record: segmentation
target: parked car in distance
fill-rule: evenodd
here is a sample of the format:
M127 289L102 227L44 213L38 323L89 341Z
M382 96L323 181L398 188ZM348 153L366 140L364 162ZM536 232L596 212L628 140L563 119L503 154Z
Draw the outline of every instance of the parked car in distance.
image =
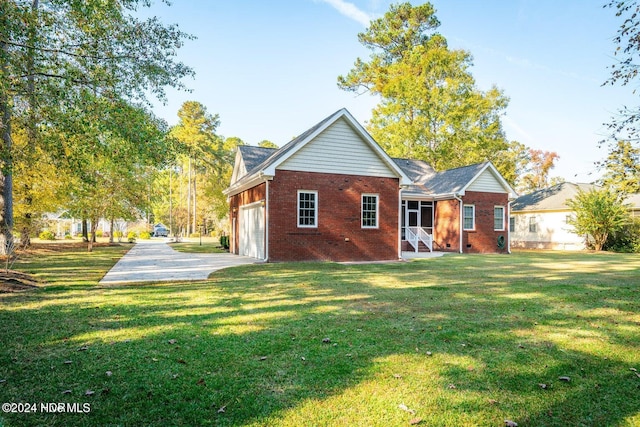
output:
M153 235L156 237L167 237L169 233L169 231L166 227L162 226L156 226L155 228L154 226L154 231Z

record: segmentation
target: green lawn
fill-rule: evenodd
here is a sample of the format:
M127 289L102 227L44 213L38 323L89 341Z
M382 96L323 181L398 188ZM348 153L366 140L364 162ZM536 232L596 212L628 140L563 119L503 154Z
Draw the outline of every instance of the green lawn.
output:
M524 426L640 426L640 257L634 255L523 252L510 255L450 255L440 258L393 264L341 265L329 263L271 264L239 267L214 273L208 281L101 287L96 281L125 249L100 247L93 253L73 252L21 260L15 268L35 273L49 284L34 292L0 295L0 402L53 402L90 403L90 413L42 414L0 414L0 426L45 425L205 426L209 425L302 426L475 426L503 426L506 419Z

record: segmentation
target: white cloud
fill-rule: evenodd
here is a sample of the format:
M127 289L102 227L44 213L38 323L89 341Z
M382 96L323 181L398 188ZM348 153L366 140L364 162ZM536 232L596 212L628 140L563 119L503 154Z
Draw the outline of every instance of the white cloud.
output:
M351 3L344 0L320 0L323 2L328 4L338 11L341 14L361 24L365 27L368 27L372 18L369 14L361 10L355 5Z

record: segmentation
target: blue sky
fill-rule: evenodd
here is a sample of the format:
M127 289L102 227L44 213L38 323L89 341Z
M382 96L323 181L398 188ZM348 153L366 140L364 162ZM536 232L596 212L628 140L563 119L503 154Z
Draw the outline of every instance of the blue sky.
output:
M237 136L253 146L265 138L281 145L340 108L345 107L365 126L377 99L368 95L359 96L337 89L337 76L349 72L357 56L366 59L370 53L357 41L357 34L365 29L369 20L382 16L392 2L385 0L202 0L176 1L170 8L159 2L149 11L167 23L177 23L181 29L197 37L180 50L179 59L195 69L196 79L185 81L192 93L170 91L168 104L157 106L153 111L171 124L177 123L177 111L185 100L198 100L221 119L220 133L226 137ZM620 23L613 10L602 8L604 0L433 0L441 31L452 48L469 50L475 59L472 71L479 88L485 90L496 84L511 100L502 122L508 138L545 151L555 151L561 156L552 174L574 182L589 182L597 177L593 163L607 155L597 144L605 135L604 123L623 105L634 105L637 101L629 88L601 86L609 74L608 68L615 60L613 39Z

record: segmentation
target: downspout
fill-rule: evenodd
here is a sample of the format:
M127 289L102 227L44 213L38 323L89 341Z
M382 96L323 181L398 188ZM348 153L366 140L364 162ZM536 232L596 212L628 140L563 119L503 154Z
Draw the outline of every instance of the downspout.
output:
M399 191L398 210L398 236L397 240L398 248L398 259L402 259L402 237L401 239L402 233L402 193L403 189L400 187Z
M270 210L269 203L269 180L265 178L265 183L266 187L265 192L266 192L265 197L265 257L264 261L268 263L269 255L269 208Z
M507 210L507 238L507 253L511 255L511 247L510 242L511 244L510 233L510 221L511 205L513 201L514 200L510 200L508 201Z
M459 253L463 254L463 246L462 248L463 240L463 202L461 197L456 193L454 193L454 198L459 201Z

